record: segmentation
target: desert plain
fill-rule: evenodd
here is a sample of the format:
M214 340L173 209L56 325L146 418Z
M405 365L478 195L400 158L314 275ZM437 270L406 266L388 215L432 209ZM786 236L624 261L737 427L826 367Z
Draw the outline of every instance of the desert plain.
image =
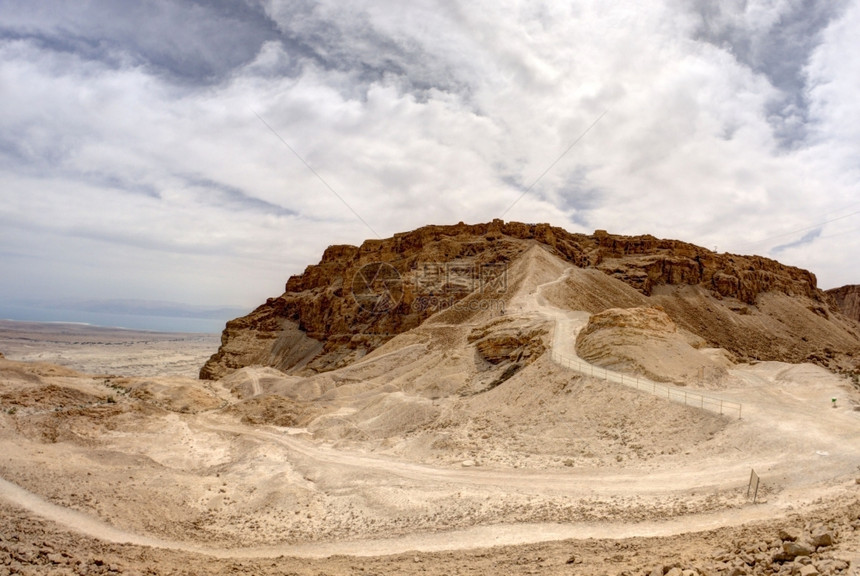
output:
M584 289L604 274L571 266L541 247L531 247L516 265L502 307L473 304L465 316L446 309L366 354L322 373L288 373L260 364L238 368L218 380L199 379L195 373L218 348L217 335L150 333L61 324L0 323L0 567L1 574L604 574L693 576L697 574L860 574L860 390L849 377L816 364L742 360L672 327L661 309L618 312L608 319L581 308ZM516 369L501 370L514 355ZM761 479L751 494L750 477Z

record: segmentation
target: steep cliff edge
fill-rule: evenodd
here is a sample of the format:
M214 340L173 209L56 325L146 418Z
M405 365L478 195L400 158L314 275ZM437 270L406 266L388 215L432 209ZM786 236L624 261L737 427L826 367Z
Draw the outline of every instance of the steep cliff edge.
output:
M468 294L484 293L484 303L504 309L508 284L519 280L506 277L511 264L531 246L540 245L579 268L596 270L627 285L643 298L662 297L661 304L677 324L708 341L731 349L731 330L724 326L694 325L695 311L688 310L690 299L678 291L667 306L666 295L656 294L661 287L695 287L709 298L732 301L739 314L760 304L762 295L779 295L792 300L807 314L834 326L836 336L794 347L803 342L803 318L770 345L768 333L757 335L762 347L756 350L755 357L798 361L797 351L813 356L822 349L821 363L828 364L834 356L850 356L860 342L853 327L839 324L845 322L832 300L817 287L814 274L763 257L720 254L688 243L646 236L620 236L597 230L593 235L574 234L550 225L496 221L474 225L428 226L380 240L366 240L360 247L341 245L328 247L318 265L308 266L303 274L289 278L283 295L270 299L247 316L230 321L223 332L221 347L201 369L200 378L217 379L247 365L261 364L296 373L311 374L346 366L397 335L416 327L433 314L444 309L458 310L457 304ZM632 305L607 297L599 310ZM453 316L465 320L470 314L466 305ZM719 339L711 336L713 328L730 334ZM672 311L685 309L683 319Z
M416 327L432 314L453 306L464 297L477 290L489 292L503 290L496 272L503 274L509 263L528 246L525 242L502 234L499 223L485 225L429 226L381 240L367 240L359 247L344 245L329 246L319 264L308 266L303 274L294 276L287 281L284 295L270 299L247 316L230 321L223 332L220 350L205 364L200 373L201 378L216 379L244 366L257 364L306 373L322 372L344 366L380 346L394 336Z
M860 285L847 285L838 288L827 290L826 293L834 299L841 312L846 316L856 321L860 322Z

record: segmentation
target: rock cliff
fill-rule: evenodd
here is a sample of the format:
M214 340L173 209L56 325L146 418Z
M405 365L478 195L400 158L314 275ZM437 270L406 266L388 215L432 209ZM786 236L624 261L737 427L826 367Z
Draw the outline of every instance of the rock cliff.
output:
M620 236L597 230L593 235L577 234L546 224L528 224L495 220L489 223L473 225L427 226L386 239L365 241L361 246L338 245L327 248L320 262L288 280L283 295L270 299L248 315L228 322L221 339L221 347L200 370L200 378L217 379L247 365L260 364L291 372L306 374L327 371L349 364L395 336L416 327L435 312L455 306L465 296L479 292L503 302L507 284L516 280L506 276L511 263L536 243L579 268L597 270L632 287L647 298L661 286L696 286L714 298L738 301L738 309L756 305L762 294L778 294L790 298L803 298L807 309L825 319L839 310L831 298L817 288L814 274L761 257L720 254L688 243L646 236ZM756 355L780 360L779 351L765 349ZM791 334L781 351L803 335ZM687 329L710 341L708 335L685 325ZM606 307L626 306L609 302ZM837 348L845 348L841 340Z
M826 291L828 295L832 297L843 314L848 317L856 321L860 322L860 285L847 285L842 287L828 290Z
M319 264L308 266L303 274L290 277L281 296L270 299L247 316L230 321L223 332L220 350L205 364L200 373L201 378L217 379L241 367L258 364L307 373L326 371L346 365L381 345L394 336L416 327L432 314L449 307L476 290L487 291L499 289L496 271L504 272L508 264L527 247L525 243L502 232L500 222L484 225L428 226L382 240L367 240L359 247L344 245L329 246Z

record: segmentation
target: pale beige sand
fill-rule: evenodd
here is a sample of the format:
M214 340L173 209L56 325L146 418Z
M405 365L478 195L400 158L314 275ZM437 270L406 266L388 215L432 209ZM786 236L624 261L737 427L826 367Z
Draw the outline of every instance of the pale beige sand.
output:
M218 349L219 334L170 333L139 331L97 327L81 324L20 322L0 320L0 353L13 360L47 362L90 373L129 376L143 376L172 375L196 378L201 365Z
M452 324L443 315L383 346L348 368L309 378L290 377L262 367L245 368L222 382L197 381L174 369L186 359L181 340L154 353L140 340L141 356L87 353L95 366L129 365L126 376L90 376L59 368L0 360L0 495L10 518L28 534L58 534L61 542L77 541L90 554L99 547L87 538L167 549L156 558L133 547L102 552L139 571L151 562L167 571L193 565L218 574L231 568L204 558L273 558L268 564L253 564L256 574L283 568L299 573L351 574L357 565L385 573L454 573L464 566L489 568L470 550L492 546L506 573L570 574L571 567L557 545L537 543L565 538L615 539L569 545L589 561L574 573L606 573L605 559L618 555L617 568L648 570L664 559L709 556L718 544L690 535L717 528L726 546L752 532L771 539L778 525L797 523L794 513L842 523L858 499L857 467L860 462L860 396L849 382L816 366L773 363L734 366L719 393L745 406L742 420L688 407L561 367L549 358L555 346L570 354L575 333L560 319L588 317L576 309L562 314L542 296L545 288L558 287L567 267L542 250L522 262L524 280L512 294L504 321L492 312L475 314L464 323ZM494 369L479 359L467 336L475 329L527 329L546 324L546 354L494 388L479 385ZM287 561L279 558L408 553L408 565L396 558L376 561L330 559L318 564ZM744 497L752 468L763 478L758 505ZM847 532L836 552L848 559L857 539ZM61 341L74 336L44 336L44 355ZM159 353L168 361L164 372L151 369ZM135 357L149 374L133 379ZM651 547L627 538L659 537ZM62 535L65 529L85 534L83 541ZM36 517L56 523L40 528ZM520 556L530 568L517 568ZM279 418L280 425L259 424Z

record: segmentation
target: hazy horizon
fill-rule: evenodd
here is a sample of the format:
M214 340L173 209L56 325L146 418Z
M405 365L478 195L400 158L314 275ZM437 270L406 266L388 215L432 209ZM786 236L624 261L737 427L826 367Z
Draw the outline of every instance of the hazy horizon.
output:
M633 5L586 0L522 3L480 1L462 4L425 0L415 3L269 0L222 3L159 1L32 2L7 0L0 11L0 301L72 298L158 300L251 308L280 293L288 277L317 262L328 244L354 244L427 225L505 221L542 222L583 233L648 234L740 254L760 254L815 273L823 289L859 283L860 237L860 109L858 105L860 0L719 2L663 0Z
M220 333L228 320L247 314L251 310L239 307L214 307L172 302L115 299L99 301L70 300L54 302L21 300L12 302L0 302L0 319L21 322L84 324L97 327L163 332Z

